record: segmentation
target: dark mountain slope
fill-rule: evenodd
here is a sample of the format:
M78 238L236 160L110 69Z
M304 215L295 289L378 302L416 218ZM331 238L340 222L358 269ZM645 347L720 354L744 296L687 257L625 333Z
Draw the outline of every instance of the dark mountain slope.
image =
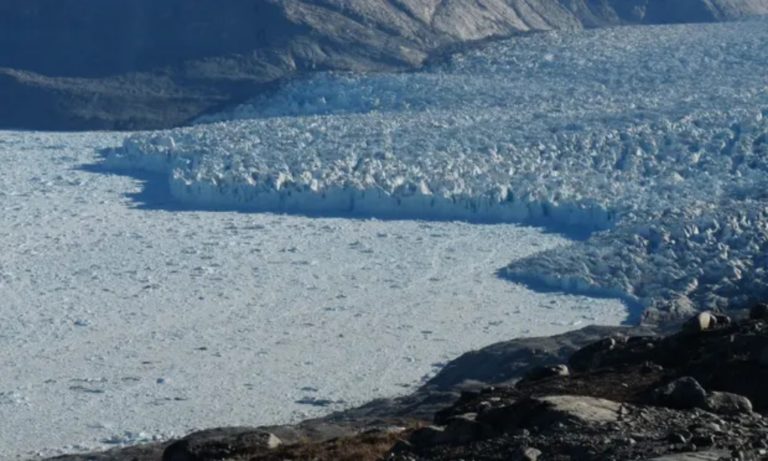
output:
M282 78L315 70L332 69L366 71L418 68L431 55L468 42L529 31L591 27L630 23L654 23L721 20L768 13L768 0L506 0L234 0L230 1L142 0L6 0L0 3L0 127L42 129L126 129L166 127L181 124L204 112L249 97Z

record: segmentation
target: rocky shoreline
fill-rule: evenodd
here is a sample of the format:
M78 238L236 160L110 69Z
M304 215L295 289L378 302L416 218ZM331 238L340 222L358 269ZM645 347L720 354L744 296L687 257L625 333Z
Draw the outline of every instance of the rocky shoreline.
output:
M374 401L362 407L294 425L253 428L220 428L191 434L179 440L94 454L61 456L53 459L61 461L109 460L166 461L315 459L320 460L384 460L403 461L452 459L503 460L606 460L652 459L669 460L727 460L768 459L768 399L764 391L768 376L768 304L757 304L748 311L733 311L731 316L702 312L666 335L648 327L621 328L593 327L549 338L529 338L502 343L460 357L414 394L399 399Z

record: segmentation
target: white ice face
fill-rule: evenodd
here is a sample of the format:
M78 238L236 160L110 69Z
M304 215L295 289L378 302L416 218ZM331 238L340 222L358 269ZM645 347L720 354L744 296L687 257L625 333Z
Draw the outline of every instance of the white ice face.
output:
M726 296L740 293L768 294L765 275L768 243L765 188L768 169L768 32L766 20L743 23L612 29L575 33L550 33L502 41L455 57L422 72L396 75L320 75L290 84L273 94L201 122L221 121L159 133L135 136L107 156L111 165L167 172L175 198L198 206L324 214L354 213L383 217L534 223L569 230L601 231L585 242L511 264L506 273L513 278L533 280L570 291L610 294L647 305L674 300L680 309L691 299L706 307L718 307Z

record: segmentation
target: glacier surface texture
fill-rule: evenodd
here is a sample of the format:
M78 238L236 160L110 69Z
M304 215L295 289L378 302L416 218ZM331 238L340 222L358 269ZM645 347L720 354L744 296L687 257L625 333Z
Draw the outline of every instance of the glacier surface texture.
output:
M502 271L507 277L566 291L614 296L648 307L647 313L684 314L694 308L718 308L735 293L767 295L768 197L765 192L768 165L768 21L758 20L725 24L613 28L579 32L551 32L500 41L452 57L421 72L396 74L315 74L220 115L206 117L197 126L133 136L105 155L110 168L136 168L167 174L173 197L192 206L278 212L532 224L589 235L566 249L546 251L515 262Z

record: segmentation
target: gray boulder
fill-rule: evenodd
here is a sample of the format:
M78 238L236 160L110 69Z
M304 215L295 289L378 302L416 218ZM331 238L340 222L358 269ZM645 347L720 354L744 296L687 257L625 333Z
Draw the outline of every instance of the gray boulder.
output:
M541 450L531 447L527 447L529 448L524 448L520 450L512 456L513 461L535 461L539 460L542 454Z
M703 408L706 406L707 394L704 388L693 377L682 377L662 387L655 390L653 397L656 404L676 409L684 409Z
M222 459L263 453L278 447L282 444L281 440L271 433L250 428L234 427L207 430L191 434L169 445L163 452L162 461L201 461L215 459Z
M584 396L556 395L558 396L547 396L536 399L543 404L541 411L531 419L534 425L544 425L551 421L560 422L567 421L585 424L600 424L614 422L618 420L621 404L606 399Z
M750 413L754 410L751 402L747 397L736 394L724 392L712 392L707 396L704 409L715 413L728 414Z

